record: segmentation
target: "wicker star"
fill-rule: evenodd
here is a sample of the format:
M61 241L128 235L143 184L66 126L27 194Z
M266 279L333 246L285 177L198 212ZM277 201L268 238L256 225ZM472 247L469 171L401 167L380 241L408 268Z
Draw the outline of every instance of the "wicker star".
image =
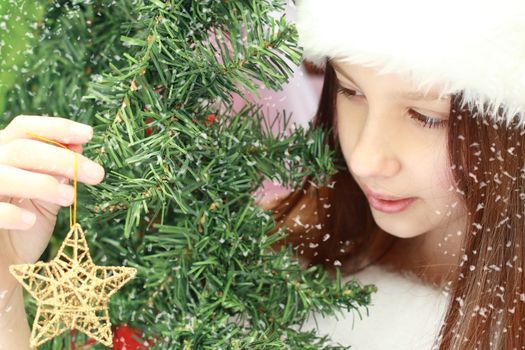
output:
M114 293L136 275L136 269L127 267L101 267L93 264L83 230L79 224L75 224L67 235L56 257L50 263L38 262L34 264L12 265L9 270L37 302L38 309L33 325L30 342L32 347L37 347L67 330L77 329L90 337L107 346L112 347L111 323L109 319L108 306L109 299Z

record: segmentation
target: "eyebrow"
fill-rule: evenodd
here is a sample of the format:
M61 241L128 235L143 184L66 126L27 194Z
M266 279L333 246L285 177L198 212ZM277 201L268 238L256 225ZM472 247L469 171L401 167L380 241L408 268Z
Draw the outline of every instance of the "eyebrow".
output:
M407 98L413 100L417 100L419 99L429 101L439 100L443 100L447 99L450 95L449 94L445 95L441 98L439 98L439 96L435 94L431 94L425 95L420 93L412 92L397 92L395 96L398 97ZM332 65L336 71L340 73L346 78L354 85L357 87L359 86L347 73L342 70L339 70L336 65L332 62ZM338 77L336 75L336 79L339 81Z

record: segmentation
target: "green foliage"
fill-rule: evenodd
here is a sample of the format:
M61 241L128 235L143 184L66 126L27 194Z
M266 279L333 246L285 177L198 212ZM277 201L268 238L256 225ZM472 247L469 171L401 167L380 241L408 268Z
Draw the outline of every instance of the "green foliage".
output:
M107 174L103 183L94 187L80 186L78 220L84 228L95 259L99 265L126 265L138 268L138 276L111 299L111 320L113 324L127 323L142 330L146 338L154 339L156 349L344 349L339 346L327 345L328 339L297 329L314 310L330 316L340 309L355 310L369 304L373 285L361 286L356 280L342 285L339 272L334 282L319 265L304 271L293 257L292 246L274 252L270 246L286 236L282 230L268 236L275 224L269 213L255 206L252 194L266 177L287 186L298 187L305 176L310 175L322 186L336 171L332 153L324 141L326 130L296 127L287 136L284 131L289 121L286 114L276 116L275 122L283 122L281 132L274 136L258 105L248 102L239 112L232 109L232 95L244 96L245 91L255 92L262 85L278 91L292 73L284 58L298 65L301 55L295 27L283 18L270 15L284 10L283 0L229 1L94 0L90 1L51 1L48 7L30 68L9 92L3 120L7 121L17 114L48 114L70 118L94 125L95 135L83 153L103 164ZM47 256L53 256L55 248L68 229L67 216L61 215L54 240ZM69 348L70 336L67 332L43 346L42 350ZM74 341L81 345L86 339L79 333ZM216 116L218 122L207 122L208 115ZM28 306L34 318L34 304L28 300Z
M4 99L7 92L15 83L18 76L26 72L35 42L35 37L34 33L40 24L45 12L45 8L42 4L42 1L10 0L0 0L0 109L0 115L5 109L5 103Z

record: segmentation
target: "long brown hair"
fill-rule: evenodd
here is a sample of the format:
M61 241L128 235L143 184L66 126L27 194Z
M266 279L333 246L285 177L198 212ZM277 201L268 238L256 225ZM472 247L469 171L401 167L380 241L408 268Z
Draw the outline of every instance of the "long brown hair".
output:
M434 347L441 350L494 349L524 349L525 281L523 274L525 251L525 130L517 128L514 123L507 127L495 116L496 123L463 105L461 92L452 97L448 129L448 154L453 178L462 197L468 214L459 262L449 283L448 294L449 302L439 336ZM365 196L346 168L331 178L327 186L318 186L308 177L303 179L301 186L269 208L277 225L271 233L284 226L287 236L272 247L277 250L283 245L292 244L298 258L308 266L321 265L333 276L338 265L345 274L358 271L374 263L386 253L398 239L380 229L374 220ZM334 125L337 88L333 67L327 62L319 107L312 124L314 128L322 127L327 130L324 142L336 153L336 162L344 162Z

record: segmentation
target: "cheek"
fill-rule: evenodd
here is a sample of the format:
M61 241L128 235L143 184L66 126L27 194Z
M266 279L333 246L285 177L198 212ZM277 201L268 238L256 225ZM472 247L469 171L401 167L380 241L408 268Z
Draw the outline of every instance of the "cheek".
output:
M432 171L435 175L435 186L438 191L443 194L443 198L454 194L454 192L450 191L450 188L453 183L449 159L447 147L447 135L443 133L443 136L436 140L433 153L433 162Z
M361 128L360 121L361 119L356 111L355 105L352 109L342 96L338 96L336 104L336 108L334 120L337 137L339 140L343 154L347 160L354 147L359 135L359 131Z
M427 159L418 166L414 166L418 175L419 183L426 186L429 191L423 191L422 195L429 206L436 215L445 219L455 215L460 208L461 198L454 185L446 148L445 145L447 139L435 144L434 151L427 154Z

